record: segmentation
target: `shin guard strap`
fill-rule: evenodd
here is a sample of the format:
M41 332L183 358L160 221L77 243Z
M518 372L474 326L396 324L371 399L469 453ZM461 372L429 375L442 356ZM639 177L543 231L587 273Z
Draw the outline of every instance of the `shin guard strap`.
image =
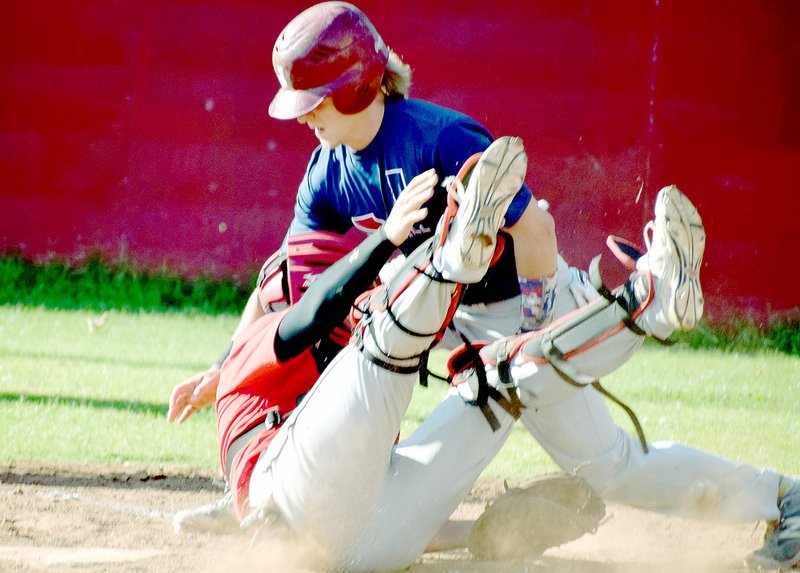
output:
M631 408L602 386L598 380L593 383L592 386L605 397L615 403L627 413L636 430L642 449L645 454L649 453L649 450L643 429L635 413Z
M493 400L511 416L516 420L520 417L521 411L524 407L519 398L515 387L511 386L508 389L510 399L505 398L500 391L489 384L483 359L479 351L464 335L460 333L461 337L465 344L461 358L464 362L464 369L471 366L476 376L478 384L477 399L465 403L478 407L484 415L493 432L500 428L500 424L488 403L489 398Z
M592 259L589 269L589 277L591 283L601 296L610 302L617 303L630 314L631 314L641 306L642 302L637 299L634 290L634 280L638 273L634 273L621 289L620 293L616 294L606 287L602 280L599 269L599 263L602 255L598 255ZM640 328L630 316L626 316L622 318L622 323L630 330L640 336L647 336L646 332ZM661 338L651 335L652 338L662 345L667 346L673 345L674 341Z
M585 375L572 365L554 345L549 337L543 336L539 347L542 357L546 358L553 369L563 380L571 385L578 387L592 386L596 390L622 408L629 416L636 430L642 449L646 455L649 451L643 429L635 413L632 409L602 386L599 380ZM531 350L526 346L526 354Z
M414 358L421 358L415 364L407 365L400 365L391 363L369 351L365 346L363 338L363 330L360 329L355 332L354 338L355 346L370 362L388 371L403 374L412 374L419 371L422 365L421 355L402 359L405 360L410 360ZM395 357L386 355L387 360Z
M640 304L636 299L633 291L632 280L626 282L620 294L615 294L603 283L599 268L599 264L602 256L598 255L591 260L588 273L591 283L601 296L610 302L619 304L627 314L621 317L621 322L630 330L640 336L646 336L645 331L640 328L630 316L636 310Z

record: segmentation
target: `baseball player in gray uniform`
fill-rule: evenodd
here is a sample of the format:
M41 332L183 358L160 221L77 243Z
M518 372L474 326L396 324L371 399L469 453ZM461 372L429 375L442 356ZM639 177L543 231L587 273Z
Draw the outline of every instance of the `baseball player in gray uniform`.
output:
M599 378L624 364L649 336L664 339L674 331L692 329L702 316L704 303L699 277L705 243L703 223L691 201L674 186L663 188L656 198L654 222L645 229L646 254L640 252L630 243L614 238L609 244L632 271L632 278L615 293L596 285L558 256L552 325L515 338L521 321L508 321L513 306L519 318L520 298L462 308L453 324L471 341L502 339L481 351L489 386L496 386L500 392L514 387L524 407L512 412L486 413L486 385L472 393L477 375L463 373L449 396L422 427L422 434L432 425L441 425L450 415L461 422L456 469L474 462L465 451L481 456L494 454L468 444L480 443L482 428L469 418L482 408L501 436L507 429L507 422L516 416L563 470L580 475L607 500L672 513L713 518L772 522L764 546L750 558L759 564L793 564L800 558L800 489L797 482L768 469L741 464L674 442L647 443L642 436L631 436L613 422ZM283 85L275 100L315 102L328 93L319 106L338 121L366 121L366 116L337 112L335 105L340 85L347 85L347 74L313 81L305 71L341 62L334 56L311 61L321 40L335 53L353 50L352 45L337 44L333 33L318 24L313 14L343 13L354 22L369 22L357 8L343 3L321 3L299 15L309 52L279 52L289 41L294 29L291 22L277 43L274 63ZM382 109L389 114L390 107L377 92L366 110ZM296 213L309 220L313 203L298 202ZM369 46L384 45L370 23ZM386 157L386 167L393 167L396 157ZM339 20L331 17L329 27L335 31ZM295 113L283 113L275 116L291 120ZM447 484L459 491L458 477ZM314 113L303 108L301 121ZM444 343L458 343L460 337L449 337ZM497 401L488 400L488 408L496 410ZM384 80L393 75L383 67ZM326 141L324 133L319 136L323 149ZM453 471L459 477L469 472Z
M589 406L585 420L574 417L561 403L577 400L592 405L591 389L605 408L602 396L591 384L616 366L604 357L630 335L641 339L643 332L665 336L675 329L690 326L698 319L702 298L697 272L705 241L703 224L691 201L672 185L658 194L654 221L648 225L648 252L642 255L620 240L614 241L621 257L636 270L622 288L600 294L543 330L510 337L451 355L454 379L452 391L412 435L394 446L394 440L416 379L412 371L452 315L457 286L445 281L476 282L488 265L495 244L484 239L475 242L473 229L496 229L497 211L469 208L476 204L502 209L503 201L486 202L491 186L471 177L456 220L439 233L441 245L429 260L413 256L381 293L360 304L368 313L357 329L356 341L338 356L258 460L250 482L250 504L287 525L294 535L312 539L329 564L359 571L403 568L418 558L504 443L516 419L531 413L538 426L559 427L565 432L582 433L585 451L599 450L607 432L623 440L631 482L613 493L629 502L666 498L666 503L646 507L697 516L744 520L775 519L764 547L749 558L752 563L769 566L776 550L787 552L782 564L793 559L792 544L796 538L798 493L797 482L772 472L714 457L678 444L637 442ZM549 450L560 465L595 483L608 478L602 450L579 466L561 451ZM498 153L494 143L483 157L489 165Z
M261 453L249 479L249 504L257 511L244 522L259 525L262 519L279 520L297 537L318 548L324 566L362 571L400 567L413 563L462 499L461 489L445 488L434 504L418 503L416 489L428 487L432 480L446 483L451 476L447 458L460 455L453 442L443 457L436 454L440 437L449 440L459 433L458 424L426 435L420 443L395 445L401 423L417 381L417 373L426 352L439 339L459 302L463 285L480 281L493 259L504 212L521 185L528 162L519 138L500 138L481 157L467 187L460 189L457 210L453 200L444 214L435 237L414 251L392 281L372 291L356 305L362 316L355 329L352 342L334 358L311 389ZM473 481L482 468L475 467L458 480ZM440 460L433 466L426 463L433 456ZM256 390L247 387L248 397Z
M790 566L800 560L800 488L795 481L772 470L740 464L673 442L648 443L623 431L612 419L598 378L624 364L648 336L665 338L676 330L691 330L703 314L703 296L698 277L706 238L702 222L690 200L672 185L658 193L654 220L645 233L646 253L639 253L628 241L611 240L612 249L631 267L632 277L624 286L612 292L587 280L586 274L572 269L559 257L554 302L556 320L545 328L517 336L519 321L497 321L491 312L459 316L458 328L470 341L500 339L480 349L481 358L460 370L448 396L414 436L397 447L396 452L423 442L435 430L458 422L459 430L426 463L425 486L411 476L404 482L420 503L432 508L438 522L443 505L449 507L450 496L466 494L476 476L471 470L484 466L503 443L514 419L518 418L563 470L580 475L607 500L683 515L772 522L764 546L750 557L755 564ZM325 85L284 86L301 99L318 101L321 91L340 85L327 79ZM339 112L327 97L320 104L336 122L360 121L361 116ZM440 482L447 475L447 496L429 484ZM347 14L366 19L357 9L350 7ZM453 456L452 468L436 464ZM429 532L422 526L414 531ZM438 507L437 499L447 499Z

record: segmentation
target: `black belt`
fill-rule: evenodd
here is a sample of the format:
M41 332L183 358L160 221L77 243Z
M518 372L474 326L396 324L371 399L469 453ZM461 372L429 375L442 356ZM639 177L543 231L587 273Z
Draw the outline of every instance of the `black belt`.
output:
M247 443L249 440L262 431L270 429L281 424L282 420L279 412L276 408L268 411L265 419L261 420L233 440L226 456L225 471L226 482L230 482L231 465L235 457Z

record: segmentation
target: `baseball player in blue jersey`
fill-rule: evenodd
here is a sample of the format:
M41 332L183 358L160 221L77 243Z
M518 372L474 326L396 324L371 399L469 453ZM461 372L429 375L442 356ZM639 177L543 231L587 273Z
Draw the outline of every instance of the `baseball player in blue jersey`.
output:
M604 397L591 382L624 363L648 335L665 338L675 330L691 330L702 315L703 300L699 279L705 236L699 215L689 200L674 187L665 188L658 196L652 237L646 236L650 252L626 257L638 274L623 293L607 300L557 257L552 221L539 208L524 185L506 213L504 228L515 240L514 256L490 270L482 284L471 286L453 324L471 340L486 340L548 325L554 314L560 319L542 335L535 333L513 345L493 346L484 352L490 364L498 362L498 354L513 365L516 359L536 373L518 372L513 379L528 407L519 414L523 423L565 471L576 471L606 498L638 506L695 515L701 513L736 519L775 521L779 524L753 559L761 563L800 560L800 495L796 484L773 471L737 464L672 442L641 445L612 422ZM321 145L313 153L299 191L290 233L319 228L341 232L352 226L364 227L385 220L392 201L409 177L435 167L443 179L457 171L465 158L486 148L492 137L482 126L461 114L407 97L410 78L408 67L387 47L365 15L353 5L329 1L310 8L290 22L276 41L272 59L281 87L270 106L270 114L277 119L295 119L313 129ZM420 239L433 231L433 225L424 223L416 229ZM618 308L627 314L624 321L614 314ZM625 242L615 241L615 248L625 250ZM519 323L520 308L527 324ZM433 206L430 217L441 212Z
M539 208L524 184L506 211L503 226L517 248L509 248L483 280L471 286L454 318L451 334L463 335L470 341L498 341L480 348L480 357L454 372L456 382L444 401L399 449L426 441L444 427L458 427L458 432L446 432L437 454L425 460L425 477L407 476L408 491L422 507L437 507L437 499L464 496L478 473L502 445L514 421L518 418L563 470L580 475L607 500L683 515L772 522L763 547L751 555L750 562L764 566L791 566L800 559L800 484L774 471L740 464L673 442L647 443L624 432L612 419L598 378L619 367L638 349L646 335L665 338L676 330L691 330L703 314L703 297L698 278L705 240L702 220L690 200L672 185L658 193L654 221L645 234L646 254L617 238L608 243L632 271L631 280L612 292L567 266L557 254L552 218ZM342 233L353 226L369 231L381 224L406 181L432 167L442 180L471 166L467 158L488 148L492 138L486 129L464 115L407 97L411 71L384 43L365 15L352 4L327 2L309 8L287 25L275 44L273 63L281 88L270 106L270 114L277 119L295 119L313 130L321 144L313 153L300 187L290 234L320 229ZM436 231L433 222L442 212L445 198L442 192L431 201L429 219L414 227L405 252ZM388 558L386 544L375 543L378 563L402 563L409 555ZM251 298L241 322L258 309L258 301ZM400 511L401 498L384 501L386 507Z

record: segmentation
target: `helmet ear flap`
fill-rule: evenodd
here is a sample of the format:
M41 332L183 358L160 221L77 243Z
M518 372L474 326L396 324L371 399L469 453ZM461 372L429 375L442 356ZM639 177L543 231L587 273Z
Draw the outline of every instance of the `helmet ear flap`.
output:
M363 77L344 84L341 88L334 90L331 95L332 103L339 112L346 115L355 114L365 109L370 105L377 95L381 85L382 75L372 77L371 81L357 81L367 79Z

